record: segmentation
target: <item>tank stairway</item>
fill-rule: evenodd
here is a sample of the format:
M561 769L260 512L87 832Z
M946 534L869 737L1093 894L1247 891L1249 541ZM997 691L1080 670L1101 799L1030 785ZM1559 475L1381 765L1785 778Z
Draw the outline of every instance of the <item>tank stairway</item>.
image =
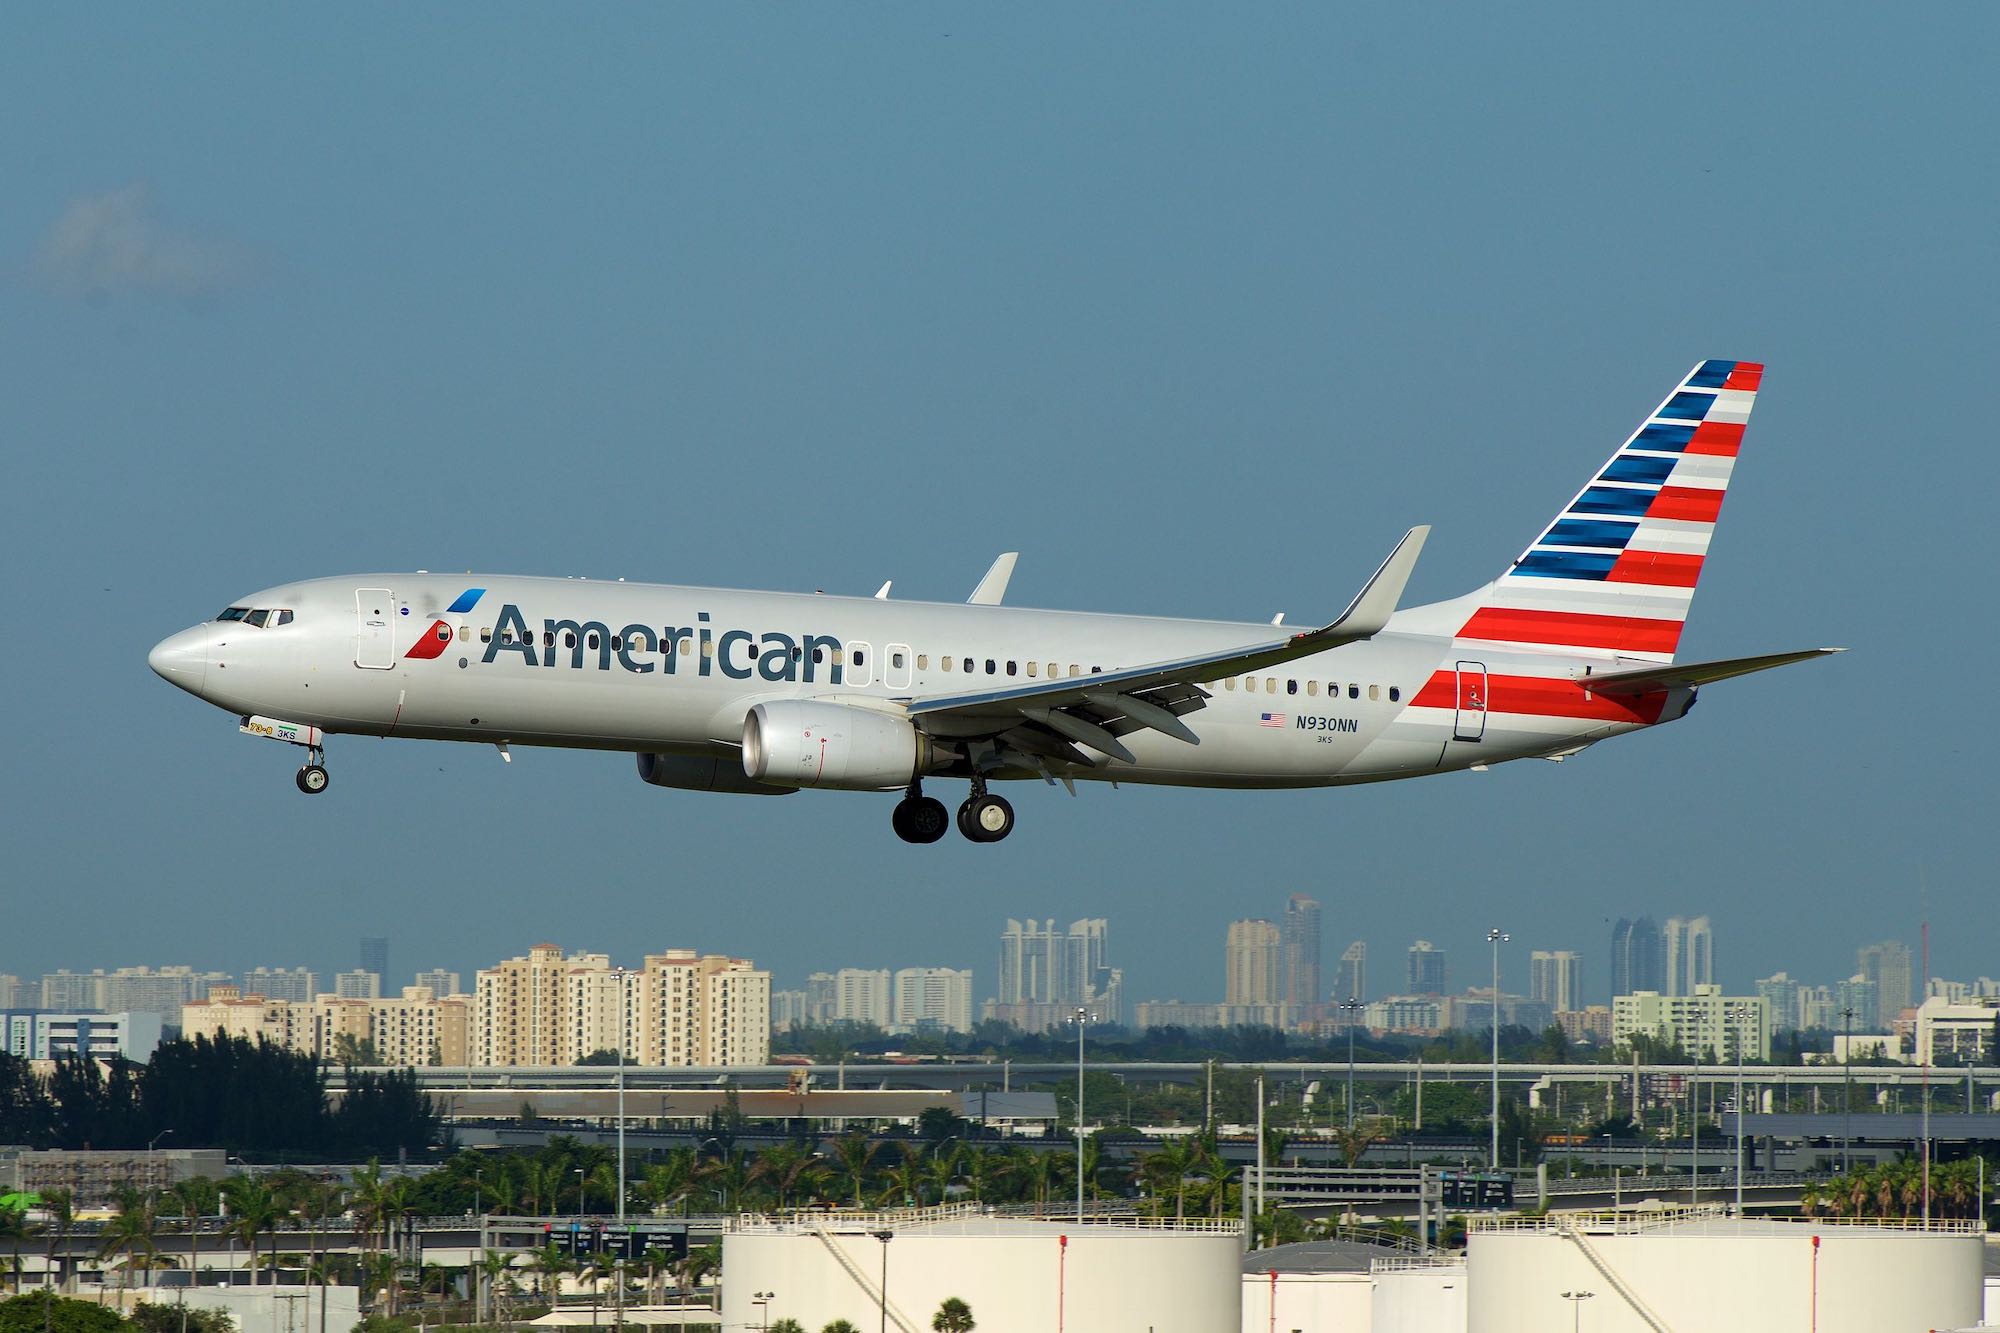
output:
M1673 1333L1672 1329L1625 1281L1589 1241L1581 1228L1573 1222L1559 1223L1561 1233L1572 1241L1589 1262L1637 1315L1656 1333Z
M889 1320L904 1333L922 1333L917 1325L913 1324L892 1301L888 1301L882 1288L873 1283L824 1226L814 1225L813 1232L832 1254L844 1270L864 1293L870 1303L885 1311Z

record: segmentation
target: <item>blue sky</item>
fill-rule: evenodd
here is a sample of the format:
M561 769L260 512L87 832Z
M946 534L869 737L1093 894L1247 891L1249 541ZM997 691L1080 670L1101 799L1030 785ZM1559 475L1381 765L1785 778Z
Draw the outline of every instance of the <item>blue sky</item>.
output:
M158 962L353 966L356 936L392 935L392 969L477 966L545 939L626 956L677 945L750 954L789 984L821 966L972 965L986 995L1005 917L1107 915L1130 997L1220 998L1224 926L1306 890L1327 905L1327 956L1367 938L1380 988L1419 935L1451 951L1458 984L1481 977L1487 925L1509 928L1517 976L1529 947L1578 948L1601 996L1611 918L1708 912L1725 981L1846 976L1857 945L1933 924L1934 973L2000 975L1988 832L1996 796L1980 702L1950 688L1992 656L1993 460L1999 20L1989 7L1398 8L945 6L13 9L0 49L0 343L16 629L0 799L10 836L0 972ZM626 757L336 740L331 793L308 802L291 785L295 759L150 675L146 647L245 592L298 576L423 566L768 587L962 598L998 550L1022 549L1015 603L1304 622L1335 612L1407 524L1435 524L1412 598L1448 597L1492 576L1694 361L1713 355L1771 366L1682 650L1702 657L1845 643L1849 656L1707 690L1687 722L1555 764L1326 793L1018 792L1021 828L1000 847L896 843L885 799L849 794L754 802L643 787Z

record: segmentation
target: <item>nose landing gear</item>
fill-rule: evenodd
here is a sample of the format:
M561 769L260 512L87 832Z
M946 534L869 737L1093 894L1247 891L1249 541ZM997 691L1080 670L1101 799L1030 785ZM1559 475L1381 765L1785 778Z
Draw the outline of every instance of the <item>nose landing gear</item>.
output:
M310 795L315 795L325 791L331 781L324 763L324 750L317 746L308 747L308 761L297 771L296 784L301 792Z

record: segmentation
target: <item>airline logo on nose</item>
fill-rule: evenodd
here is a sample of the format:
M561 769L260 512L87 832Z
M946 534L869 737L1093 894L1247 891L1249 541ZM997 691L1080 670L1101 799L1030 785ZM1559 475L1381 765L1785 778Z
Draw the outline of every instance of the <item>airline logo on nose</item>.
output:
M452 639L452 629L445 619L435 619L406 654L406 658L424 660L433 659L441 655ZM446 616L465 614L474 608L485 592L484 588L469 588L460 594L445 611Z

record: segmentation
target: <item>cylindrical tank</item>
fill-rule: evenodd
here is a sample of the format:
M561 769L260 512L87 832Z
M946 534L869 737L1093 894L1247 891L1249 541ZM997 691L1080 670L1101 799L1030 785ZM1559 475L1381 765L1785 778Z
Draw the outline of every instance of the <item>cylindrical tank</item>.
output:
M1683 1213L1654 1219L1505 1221L1476 1222L1468 1243L1469 1333L1537 1333L1574 1326L1600 1333L1649 1333L1642 1305L1667 1327L1718 1333L1765 1333L1774 1328L1816 1329L1820 1333L1913 1333L1977 1322L1982 1310L1983 1240L1970 1227L1919 1229L1754 1219Z
M969 1306L980 1333L1127 1328L1166 1333L1217 1333L1240 1325L1240 1235L1233 1227L1076 1223L976 1215L924 1218L831 1214L821 1218L738 1222L724 1240L722 1326L752 1329L788 1317L813 1330L844 1318L859 1328L928 1333L943 1302L954 1296ZM888 1311L880 1305L886 1264Z

